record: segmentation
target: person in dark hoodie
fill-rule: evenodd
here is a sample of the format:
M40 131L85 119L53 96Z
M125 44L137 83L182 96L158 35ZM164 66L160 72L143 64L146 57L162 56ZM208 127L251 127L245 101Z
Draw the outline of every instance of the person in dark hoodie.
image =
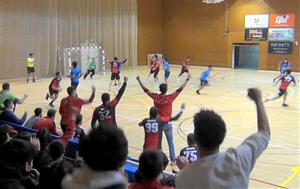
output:
M35 150L33 145L29 142L21 139L13 139L6 143L0 150L0 189L35 189L38 183L39 174L36 170L32 169L32 160L35 154Z

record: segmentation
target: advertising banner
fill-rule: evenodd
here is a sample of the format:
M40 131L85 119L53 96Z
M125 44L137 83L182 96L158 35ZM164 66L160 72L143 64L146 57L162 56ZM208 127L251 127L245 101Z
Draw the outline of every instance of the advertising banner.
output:
M268 48L268 53L271 54L291 54L292 52L293 46L293 42L288 41L284 42L283 40L283 42L279 42L269 41Z
M269 20L269 27L275 28L276 27L294 27L295 25L295 14L271 14Z
M266 41L267 39L268 33L268 29L266 28L258 28L256 29L245 29L245 40L248 41Z
M294 28L269 28L269 41L294 41Z
M268 14L265 14L261 15L246 15L245 18L245 28L267 28L268 26L269 16Z

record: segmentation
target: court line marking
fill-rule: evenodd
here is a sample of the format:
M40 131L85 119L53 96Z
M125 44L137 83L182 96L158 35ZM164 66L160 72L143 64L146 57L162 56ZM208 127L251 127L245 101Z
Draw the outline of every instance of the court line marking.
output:
M292 173L281 185L280 183L280 187L278 188L287 187L290 182L300 173L300 166L295 166L294 168L293 166Z

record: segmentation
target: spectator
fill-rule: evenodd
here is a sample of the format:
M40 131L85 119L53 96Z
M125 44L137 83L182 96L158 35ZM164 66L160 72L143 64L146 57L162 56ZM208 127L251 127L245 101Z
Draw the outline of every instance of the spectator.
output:
M180 151L180 156L182 156L186 157L189 161L190 163L196 161L198 156L197 147L196 143L194 139L194 135L195 134L191 133L187 135L187 140L188 146L184 148Z
M47 129L42 129L38 131L37 136L39 140L40 144L40 150L38 153L35 157L33 161L33 167L37 169L39 171L41 171L44 166L49 164L52 160L52 159L47 149L47 148L49 144L52 140L50 135Z
M49 153L52 160L48 165L41 169L40 183L39 188L42 189L60 189L61 187L61 182L64 176L73 172L73 165L69 162L67 161L63 158L65 149L64 144L62 140L53 140L49 145Z
M57 134L56 125L54 121L55 117L56 111L55 109L49 109L47 113L47 116L40 119L36 122L33 128L37 130L40 130L44 128L48 130L50 134L58 135Z
M19 125L24 125L22 124L26 121L27 113L28 112L24 112L24 113L20 120L14 113L13 110L13 101L6 99L4 102L4 109L0 115L0 121L4 121Z
M203 188L207 189L212 188L231 188L248 188L249 178L251 172L255 164L256 160L267 147L270 139L270 131L268 119L262 101L261 92L257 89L249 89L248 95L255 103L257 110L257 123L258 131L247 138L236 148L230 148L223 152L219 152L219 148L225 136L226 130L225 124L222 118L213 111L207 110L202 110L194 116L194 132L199 154L201 154L196 161L182 169L176 180L176 188ZM179 168L183 168L189 161L182 157L178 159L177 164Z
M8 142L1 148L0 153L0 189L32 189L36 188L38 179L38 172L32 169L32 160L35 153L34 146L30 142L19 139L13 139Z
M123 176L119 171L124 164L126 160L128 153L128 143L123 131L117 128L109 127L99 127L94 129L85 137L81 140L80 147L80 154L83 158L86 164L82 169L75 170L72 175L67 175L64 179L62 183L63 189L95 189L114 188L123 189L127 188L126 180Z
M181 92L187 84L191 77L191 76L192 75L188 74L187 78L183 84L174 92L171 94L167 95L168 85L164 83L160 84L159 88L161 93L159 94L151 92L150 90L145 87L141 81L139 76L136 78L138 81L141 87L147 95L153 99L154 105L157 109L158 111L158 115L160 119L164 124L163 125L163 129L168 142L170 158L171 160L171 165L176 165L175 151L174 147L173 138L173 132L172 125L173 124L169 123L171 117L172 111L172 106L173 102Z
M34 110L34 115L28 119L24 126L24 127L29 128L33 128L33 127L38 120L41 119L42 115L42 108L39 107Z
M144 179L140 182L133 183L128 186L129 189L164 189L172 188L174 187L162 186L158 178L161 173L162 173L163 167L163 160L162 153L158 151L149 150L145 150L140 156L139 161L139 167L138 169L143 178Z
M66 145L67 143L68 145L69 138L70 140L73 136L75 132L76 122L76 117L81 111L82 106L86 104L90 104L94 100L95 94L95 88L96 87L92 86L92 92L90 98L86 100L79 98L77 94L76 89L72 87L68 87L67 90L69 96L61 100L60 109L59 107L59 112L61 115L61 127L63 131L63 139Z
M1 125L0 128L0 148L5 144L11 140L12 136L14 136L18 133L13 129L14 128L8 125Z
M76 127L74 137L75 140L80 141L80 139L82 139L85 135L85 133L84 128L83 130L80 126L82 125L82 118L83 118L81 114L79 114L78 116L77 114L76 121Z
M6 101L7 99L12 101L14 105L13 110L15 109L16 104L21 104L26 100L28 96L27 97L26 93L22 99L19 99L16 97L11 93L10 92L10 84L8 83L3 83L2 87L2 91L0 93L0 110L5 108L4 103L5 99Z

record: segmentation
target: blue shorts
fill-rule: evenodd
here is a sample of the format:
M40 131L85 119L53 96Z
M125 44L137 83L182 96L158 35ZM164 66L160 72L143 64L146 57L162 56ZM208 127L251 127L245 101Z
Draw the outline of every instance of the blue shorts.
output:
M169 71L165 71L165 79L168 79L170 74L170 72Z
M203 86L207 85L208 83L208 81L206 80L200 80L200 85Z

